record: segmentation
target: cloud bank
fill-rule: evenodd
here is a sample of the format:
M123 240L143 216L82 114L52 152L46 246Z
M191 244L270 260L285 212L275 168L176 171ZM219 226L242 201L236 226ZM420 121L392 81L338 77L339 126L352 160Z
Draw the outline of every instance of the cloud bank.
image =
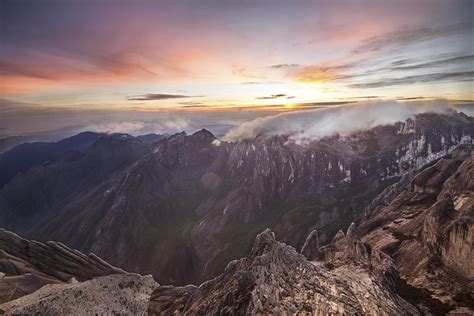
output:
M439 112L447 111L449 107L446 102L439 101L416 105L400 103L396 101L376 101L372 102L367 102L350 105L341 105L328 108L285 113L259 118L243 123L239 126L232 129L225 135L225 139L232 141L248 138L252 138L259 135L291 135L292 139L298 142L304 142L308 140L318 139L327 136L333 135L338 133L344 135L359 130L367 129L379 125L392 124L398 121L402 121L419 113L432 111Z

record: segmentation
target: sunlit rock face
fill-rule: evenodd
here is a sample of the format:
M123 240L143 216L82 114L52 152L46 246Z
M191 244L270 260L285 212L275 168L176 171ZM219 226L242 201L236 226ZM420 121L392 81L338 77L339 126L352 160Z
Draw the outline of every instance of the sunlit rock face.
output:
M320 245L327 244L341 227L348 227L351 222L366 219L379 205L371 202L377 197L388 203L393 197L393 192L380 197L381 192L418 168L447 154L457 145L464 142L470 143L474 130L473 120L461 113L444 114L423 114L405 122L379 127L345 136L339 135L296 144L289 135L268 137L262 136L236 142L217 141L210 132L203 130L192 135L178 134L144 147L134 141L110 144L115 155L105 160L105 155L94 156L102 168L91 169L94 165L81 159L73 162L43 166L16 178L0 192L0 214L13 214L19 198L27 196L27 203L37 206L24 214L24 219L40 218L41 224L21 228L30 236L41 239L56 240L87 252L92 251L113 264L129 271L153 274L161 284L197 284L219 274L231 260L241 257L251 248L253 239L264 228L269 227L286 243L301 248L311 230L317 229ZM71 174L72 170L76 181L67 186L47 181L57 174ZM97 181L96 174L106 168L106 181ZM45 199L44 194L48 197L60 196L62 200L49 206L55 198ZM424 190L433 190L437 184L434 179ZM126 157L120 166L113 157ZM8 218L0 216L0 222L9 225ZM22 194L29 191L35 186L34 194ZM87 167L82 178L80 174L83 166Z
M425 168L411 179L411 183L385 206L380 206L370 219L361 226L362 240L374 250L384 251L392 256L403 280L411 286L427 291L424 295L435 299L443 304L440 308L447 310L458 307L473 312L474 308L472 294L474 290L472 283L474 276L473 260L474 256L473 238L474 198L474 156L471 146L465 145L457 148L448 156Z

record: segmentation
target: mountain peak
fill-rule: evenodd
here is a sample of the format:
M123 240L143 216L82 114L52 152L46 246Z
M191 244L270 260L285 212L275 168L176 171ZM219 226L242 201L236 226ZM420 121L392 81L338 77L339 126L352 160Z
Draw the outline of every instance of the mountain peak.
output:
M185 131L181 131L183 132L176 133L170 136L170 139L176 138L180 138L183 137L188 136L186 132Z
M256 236L252 249L250 256L252 257L261 255L266 251L272 247L272 245L276 243L275 234L268 228Z
M197 137L201 139L209 140L213 140L217 138L208 130L206 129L202 129L196 132L191 135L193 137Z

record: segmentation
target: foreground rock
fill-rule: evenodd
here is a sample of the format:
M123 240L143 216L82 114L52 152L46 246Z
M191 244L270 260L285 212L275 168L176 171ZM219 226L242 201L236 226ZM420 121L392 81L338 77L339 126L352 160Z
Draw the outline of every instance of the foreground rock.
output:
M394 292L388 278L380 277L385 273L391 275L393 271L384 270L382 274L372 272L365 266L354 261L330 270L323 262L309 261L292 247L276 241L273 233L267 229L256 237L252 250L247 257L229 263L223 274L202 284L197 288L192 286L182 287L160 287L153 293L149 309L150 314L176 313L193 314L229 314L282 313L343 314L367 314L388 315L408 313L417 314L417 310ZM387 269L392 269L390 258L387 256L379 260L387 260Z
M69 248L60 243L51 241L44 243L29 240L22 238L15 234L0 228L0 273L0 303L12 300L31 293L46 284L56 284L68 282L72 280L83 281L91 279L95 277L113 274L120 274L125 271L112 266L93 254L85 255L78 251Z
M33 293L10 302L0 305L0 309L7 315L28 314L55 315L110 315L114 314L135 315L143 315L146 313L150 296L154 289L158 286L151 276L142 276L135 274L117 274L92 279L88 281L65 284L53 284L47 285Z

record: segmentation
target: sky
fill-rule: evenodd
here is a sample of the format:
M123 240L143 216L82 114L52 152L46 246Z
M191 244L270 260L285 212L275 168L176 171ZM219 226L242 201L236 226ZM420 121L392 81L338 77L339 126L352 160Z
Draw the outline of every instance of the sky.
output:
M470 104L474 98L474 1L447 0L283 1L223 1L67 0L0 0L0 136L4 136L78 126L107 131L122 129L136 133L150 131L160 132L209 126L224 133L226 129L246 121L287 111L303 111L377 100L395 100L401 102L425 102L442 99L451 104ZM138 128L146 122L147 128Z

